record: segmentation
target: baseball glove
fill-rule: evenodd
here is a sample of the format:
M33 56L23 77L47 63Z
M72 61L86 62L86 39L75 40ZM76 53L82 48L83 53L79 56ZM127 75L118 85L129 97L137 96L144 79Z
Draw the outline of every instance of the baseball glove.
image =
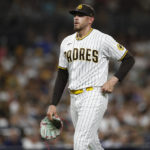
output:
M41 120L40 125L40 133L42 138L47 140L54 139L58 136L60 135L62 128L63 124L62 120L58 117L56 118L54 115L52 120L49 120L47 116L45 118Z

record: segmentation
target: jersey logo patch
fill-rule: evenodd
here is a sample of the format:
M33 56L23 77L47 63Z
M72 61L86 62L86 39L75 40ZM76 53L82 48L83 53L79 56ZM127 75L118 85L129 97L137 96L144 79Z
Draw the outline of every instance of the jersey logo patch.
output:
M73 43L67 43L67 45L71 45Z
M124 47L120 44L118 42L117 47L118 49L122 51L124 50Z

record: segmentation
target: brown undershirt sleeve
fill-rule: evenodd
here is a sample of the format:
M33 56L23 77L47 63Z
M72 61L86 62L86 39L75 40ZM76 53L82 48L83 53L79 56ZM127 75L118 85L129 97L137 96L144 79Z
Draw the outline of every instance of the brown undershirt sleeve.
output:
M68 80L68 70L66 69L67 70L61 69L59 67L58 72L54 88L52 99L51 105L55 105L56 106L59 102L64 90Z
M128 52L125 57L124 57L120 66L118 70L115 74L115 75L119 80L121 82L127 74L129 71L133 66L135 62L134 57L130 54L132 53Z

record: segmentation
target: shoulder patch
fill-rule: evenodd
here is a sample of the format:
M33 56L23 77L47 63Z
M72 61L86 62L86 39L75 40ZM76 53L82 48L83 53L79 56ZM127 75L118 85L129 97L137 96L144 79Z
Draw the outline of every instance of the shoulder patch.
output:
M122 51L124 50L124 47L120 44L118 42L117 47L118 49Z

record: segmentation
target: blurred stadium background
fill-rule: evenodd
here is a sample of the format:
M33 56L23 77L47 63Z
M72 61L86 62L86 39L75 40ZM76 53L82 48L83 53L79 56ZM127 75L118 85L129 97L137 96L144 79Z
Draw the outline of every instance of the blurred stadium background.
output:
M46 113L48 105L50 104L50 98L52 93L55 80L59 53L59 46L62 39L69 34L73 34L72 16L68 14L68 10L73 8L81 3L88 3L93 5L96 11L96 18L93 27L113 36L116 40L122 44L134 54L136 62L132 70L123 82L117 86L113 94L110 95L109 106L101 125L100 126L101 131L99 135L103 146L107 149L150 149L150 0L63 0L0 0L0 150L39 149L47 149L44 142L40 137L39 132L39 123ZM66 90L58 107L59 114L64 120L64 127L62 135L54 141L48 141L48 145L50 146L50 150L71 150L73 145L73 135L74 131L69 112L69 95L67 90ZM118 63L110 62L110 74L111 76L118 67Z

